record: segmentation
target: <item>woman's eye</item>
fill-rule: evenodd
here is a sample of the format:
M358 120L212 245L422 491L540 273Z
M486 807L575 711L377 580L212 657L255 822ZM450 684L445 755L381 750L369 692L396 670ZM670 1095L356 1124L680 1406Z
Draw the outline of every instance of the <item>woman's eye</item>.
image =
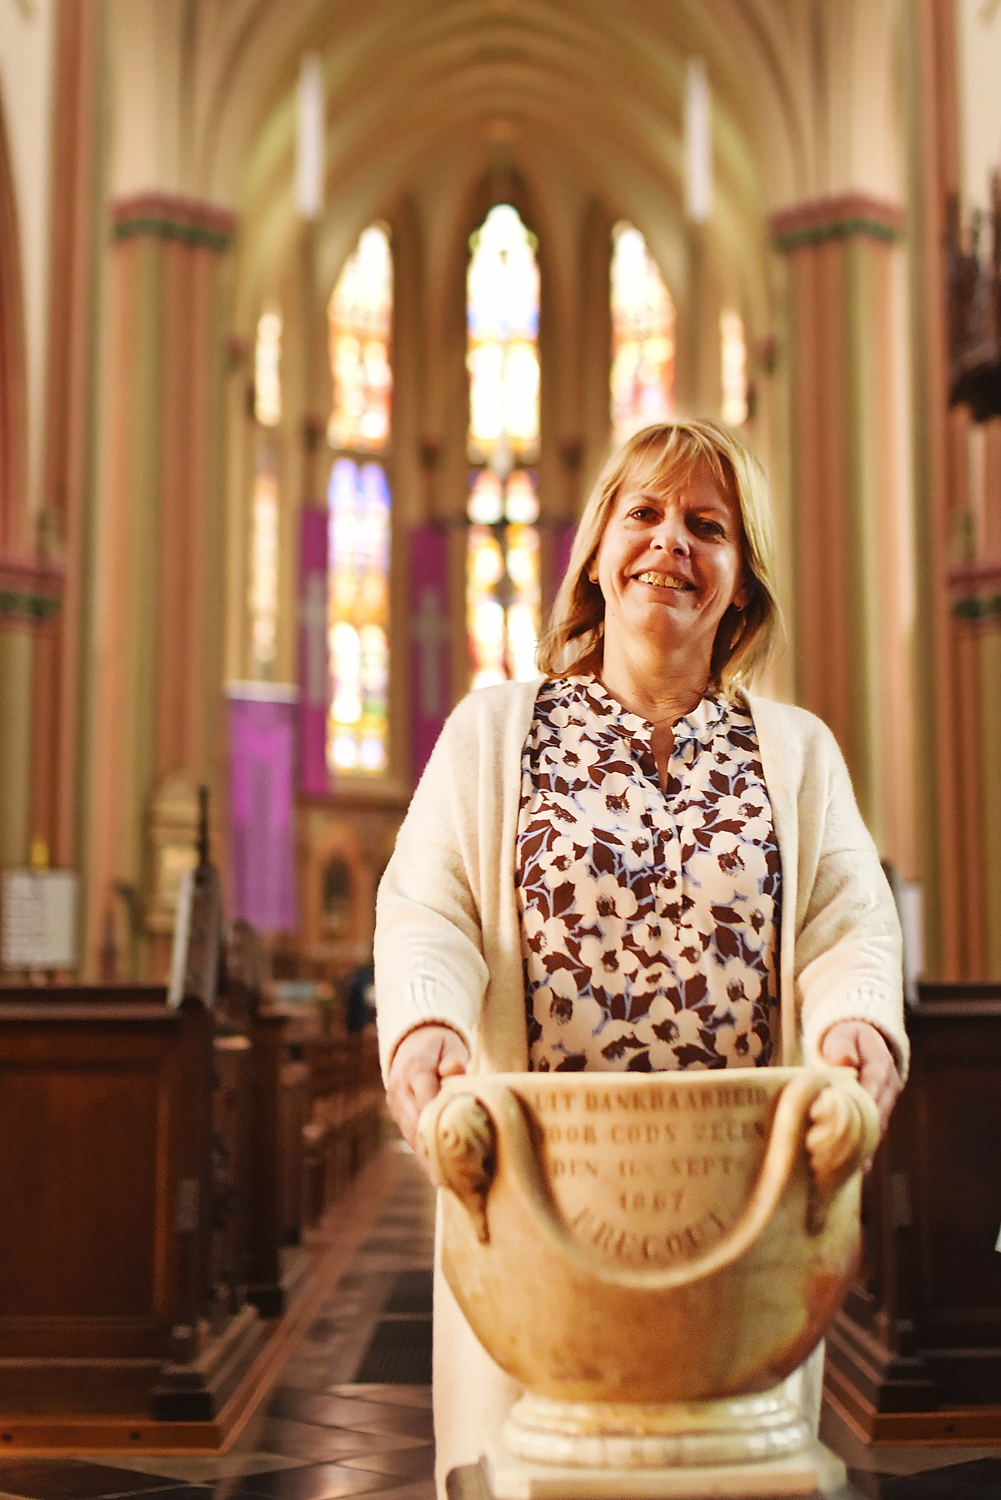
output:
M725 535L724 527L718 522L709 518L697 518L696 525L704 534L712 536L717 536L721 537Z

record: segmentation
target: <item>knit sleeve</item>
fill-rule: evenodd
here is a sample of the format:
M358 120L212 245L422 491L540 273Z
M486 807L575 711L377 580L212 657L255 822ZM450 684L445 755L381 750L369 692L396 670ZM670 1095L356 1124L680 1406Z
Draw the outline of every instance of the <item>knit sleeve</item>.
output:
M826 728L822 733L826 761L825 794L812 816L821 815L815 871L795 945L797 989L799 993L803 1056L808 1063L821 1063L820 1046L827 1031L839 1021L860 1020L873 1024L884 1036L904 1077L910 1052L903 1017L901 937L895 904L874 843L858 810L848 772L835 739Z
M469 871L468 835L464 840L460 782L468 793L468 777L476 762L474 747L468 744L468 727L461 715L449 721L431 757L412 800L378 891L374 948L376 1009L381 1061L385 1077L398 1043L414 1028L431 1022L449 1025L471 1046L488 978L478 912Z

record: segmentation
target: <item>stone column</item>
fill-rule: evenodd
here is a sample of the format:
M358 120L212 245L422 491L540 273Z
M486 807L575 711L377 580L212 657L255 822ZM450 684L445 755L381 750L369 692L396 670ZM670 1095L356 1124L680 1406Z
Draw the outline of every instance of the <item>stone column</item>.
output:
M121 883L136 890L140 911L149 903L154 879L147 824L155 793L180 773L191 784L205 782L212 788L215 817L219 818L224 554L221 441L224 418L225 352L222 267L235 226L233 215L209 204L152 193L115 204L109 318L107 410L105 422L104 496L96 546L94 619L96 682L90 706L90 739L87 954L92 969ZM142 946L144 974L163 974L170 938L145 934Z
M770 227L788 265L794 553L794 619L789 622L795 651L797 699L831 725L846 756L862 810L883 854L910 880L916 874L913 823L913 734L910 681L913 615L913 558L905 459L907 449L904 285L899 247L903 213L894 205L857 196L841 196L798 205L775 214Z
M95 436L99 406L101 275L105 253L104 180L107 132L102 101L107 91L104 7L96 0L77 0L59 7L57 31L48 347L42 504L36 540L39 556L63 570L63 602L46 629L36 630L31 757L31 839L39 861L65 868L81 867L81 708L91 693L90 666L84 640L97 481Z

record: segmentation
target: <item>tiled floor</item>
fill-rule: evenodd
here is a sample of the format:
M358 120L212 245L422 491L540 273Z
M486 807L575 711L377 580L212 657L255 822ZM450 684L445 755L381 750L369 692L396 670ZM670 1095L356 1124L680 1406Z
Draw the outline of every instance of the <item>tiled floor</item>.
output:
M369 1500L434 1500L433 1443L428 1362L434 1202L432 1194L409 1152L397 1151L393 1184L368 1236L291 1359L248 1446L224 1455L0 1460L0 1500L108 1500L113 1497L159 1500L333 1500L361 1494ZM1001 1500L1001 1445L990 1448L934 1447L864 1447L827 1411L820 1435L848 1464L852 1484L836 1500ZM367 1366L384 1369L385 1380L358 1383ZM411 1383L397 1383L410 1372L421 1378Z

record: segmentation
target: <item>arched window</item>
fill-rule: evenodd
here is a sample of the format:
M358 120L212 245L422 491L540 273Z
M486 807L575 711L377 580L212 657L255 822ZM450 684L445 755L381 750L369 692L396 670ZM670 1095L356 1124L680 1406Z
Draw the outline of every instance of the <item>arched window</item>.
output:
M255 420L265 426L274 427L280 423L282 412L282 396L280 363L283 320L280 311L272 309L263 313L258 322L255 353L254 392Z
M329 545L328 614L331 685L327 735L327 763L334 775L371 777L385 773L388 763L390 492L383 461L390 439L392 381L390 347L393 300L393 269L389 234L383 225L372 225L363 232L336 285L328 309L333 400L327 438L336 452L328 490Z
M467 357L470 408L467 451L471 463L467 547L467 626L473 688L512 678L526 679L535 674L534 656L540 626L540 587L537 476L533 467L539 453L539 278L535 240L512 205L496 205L472 239L467 281Z
M618 445L643 426L668 419L673 411L673 393L675 346L675 308L668 289L640 231L622 221L614 226L610 284L612 323L611 410L614 443Z
M279 611L279 553L280 503L277 456L270 430L279 425L282 413L281 358L282 315L272 308L263 312L258 321L255 344L253 398L254 417L258 427L256 446L256 470L251 512L248 602L251 625L252 676L267 679L272 675L276 655Z
M393 266L388 230L382 225L372 225L363 232L355 250L345 265L329 303L330 358L333 381L333 406L328 428L328 440L333 449L372 453L384 453L389 441L392 379L389 353L393 300Z
M724 309L720 316L721 366L721 414L724 421L734 426L741 426L748 418L748 392L746 370L746 348L743 324L740 314L732 309Z

